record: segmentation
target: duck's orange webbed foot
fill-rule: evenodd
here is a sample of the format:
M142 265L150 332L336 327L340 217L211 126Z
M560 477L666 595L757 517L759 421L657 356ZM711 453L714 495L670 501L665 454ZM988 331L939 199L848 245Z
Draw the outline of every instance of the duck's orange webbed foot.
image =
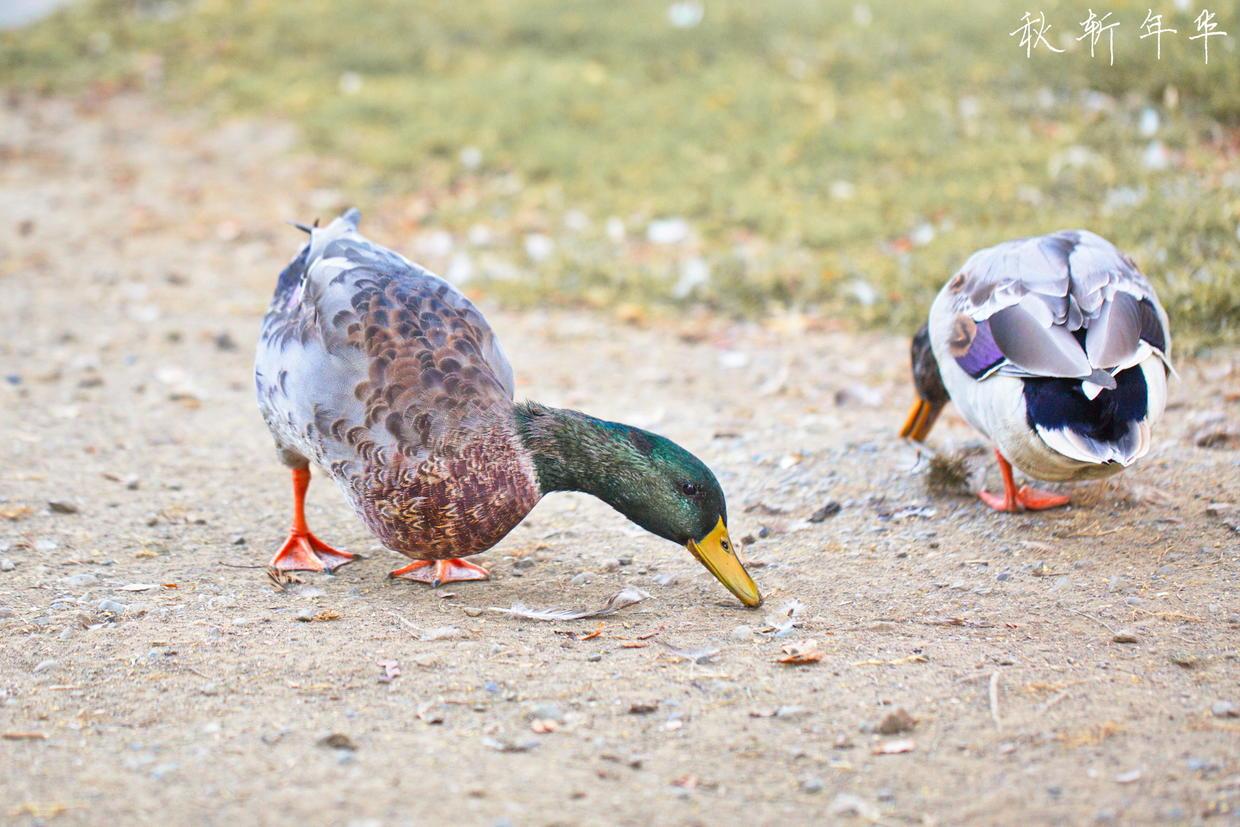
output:
M271 568L289 571L325 571L329 572L354 560L356 555L333 548L320 540L308 531L300 532L294 530L269 564Z
M999 463L1004 483L1004 493L1001 495L983 491L978 492L979 499L996 511L1005 512L1019 512L1029 510L1044 510L1064 506L1070 503L1070 497L1024 486L1016 488L1010 463L996 449L995 453Z
M1023 486L1009 496L996 494L985 491L978 492L978 497L986 504L997 511L1006 512L1018 512L1028 510L1044 510L1064 506L1070 503L1070 498L1065 495L1060 495L1035 489L1028 486Z
M489 580L489 573L486 569L458 558L437 561L419 560L389 573L389 577L411 580L426 583L434 587L451 582L485 580Z
M310 532L305 518L304 503L310 479L310 469L306 467L292 469L292 479L294 499L293 525L288 538L269 564L271 568L288 571L331 571L354 560L355 555L334 548L321 541Z

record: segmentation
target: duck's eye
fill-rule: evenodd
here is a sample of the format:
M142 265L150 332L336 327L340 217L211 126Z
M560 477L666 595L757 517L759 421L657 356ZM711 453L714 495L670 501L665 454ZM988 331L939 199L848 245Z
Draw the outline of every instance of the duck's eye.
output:
M690 497L695 496L698 492L698 488L693 484L689 482L685 482L680 485L683 494Z

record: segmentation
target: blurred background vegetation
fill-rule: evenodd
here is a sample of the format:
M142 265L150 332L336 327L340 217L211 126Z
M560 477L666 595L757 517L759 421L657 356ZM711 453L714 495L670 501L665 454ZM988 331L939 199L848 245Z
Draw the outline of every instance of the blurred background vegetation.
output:
M1130 252L1155 282L1183 341L1201 344L1240 341L1240 2L1039 0L1056 54L1040 46L1028 60L1017 39L1024 3L846 2L711 0L401 2L397 0L83 0L29 28L0 34L0 83L27 91L150 88L172 103L214 113L284 117L299 125L310 148L349 164L344 200L361 206L398 204L410 237L401 249L452 277L514 302L567 302L642 310L702 305L736 316L798 311L911 330L936 291L971 251L1007 238L1078 226L1094 229ZM1092 60L1081 25L1091 4L1115 21L1113 66L1103 37ZM1211 38L1208 66L1193 22L1204 7L1214 12L1222 37ZM1157 59L1154 38L1139 38L1151 3L1168 28Z

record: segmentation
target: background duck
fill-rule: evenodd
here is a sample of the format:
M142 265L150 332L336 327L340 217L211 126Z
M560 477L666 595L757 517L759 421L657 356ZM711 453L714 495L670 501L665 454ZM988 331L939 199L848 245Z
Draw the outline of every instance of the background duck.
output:
M1133 260L1102 238L1083 229L1005 242L974 254L940 291L911 348L914 381L918 395L900 435L923 442L948 399L952 400L967 421L993 441L1004 482L1003 496L980 491L979 498L998 511L1045 509L1066 504L1070 498L1014 485L1012 464L1036 479L1059 481L1099 478L1115 474L1149 452L1152 429L1164 412L1171 363L1168 319L1152 288Z
M414 560L390 575L431 583L488 578L485 569L460 559L495 546L550 491L581 491L599 497L646 530L683 545L747 606L758 606L762 598L728 538L725 497L708 466L672 441L637 428L531 402L514 403L514 373L489 325L472 303L448 283L357 233L358 212L352 209L324 228L306 228L311 238L281 274L260 334L254 370L258 401L281 460L293 470L294 512L291 534L270 563L280 570L332 570L354 558L318 540L307 527L303 505L313 461L337 482L361 519L385 546Z

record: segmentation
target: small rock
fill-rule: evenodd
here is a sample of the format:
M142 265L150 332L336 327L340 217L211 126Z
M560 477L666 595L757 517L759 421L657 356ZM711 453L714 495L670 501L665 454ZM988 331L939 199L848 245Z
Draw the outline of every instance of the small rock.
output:
M592 577L590 573L586 572L579 572L570 581L572 585L577 586L588 584L592 582Z
M316 612L314 608L310 607L306 607L299 610L295 616L294 619L299 622L310 622L314 619Z
M631 704L628 711L630 714L641 715L650 714L658 710L658 702L636 702Z
M55 669L58 665L57 661L53 659L48 659L40 662L34 667L32 671L34 674L38 674Z
M62 584L68 587L83 587L95 585L98 581L97 576L91 573L84 572L79 574L70 575L62 579Z
M623 556L618 558L618 562L620 566L628 566L633 564L633 558L629 556Z
M64 500L51 500L47 502L49 508L53 513L66 514L75 514L79 512L79 506L72 502Z
M513 562L513 568L517 570L524 570L533 567L536 561L530 557L522 557Z
M221 351L233 351L237 349L237 344L229 332L224 331L214 337L214 343L217 349Z
M346 735L341 733L334 733L320 739L317 743L321 746L339 750L355 751L357 748L356 744Z
M469 617L478 617L482 615L483 611L481 608L473 607L464 607L463 612Z
M1142 777L1142 773L1140 769L1135 769L1130 771L1118 774L1115 777L1115 781L1120 784L1130 784L1135 782Z
M1211 708L1211 712L1214 717L1221 718L1233 718L1240 717L1240 708L1235 703L1225 700L1221 700L1214 703Z
M814 776L809 776L801 780L800 787L803 792L814 794L820 792L824 789L825 785L821 778Z
M742 641L751 640L753 635L753 628L747 625L741 625L734 628L730 634L733 639Z
M563 724L564 720L563 713L557 705L552 703L545 703L535 706L531 711L529 717L534 720L548 720Z
M608 572L612 572L616 571L620 568L621 564L618 559L608 559L602 562L602 567L603 571Z
M812 523L819 523L823 522L829 518L835 516L841 512L842 506L837 501L831 500L813 512L807 520Z
M916 724L916 720L904 708L898 708L885 716L879 724L876 730L880 735L892 735L912 731Z
M598 662L602 660L602 655L599 653L592 653L586 656L586 660L589 662Z
M1134 631L1127 629L1121 629L1114 634L1112 641L1116 643L1127 644L1134 644L1139 642L1139 638Z
M1191 653L1185 652L1175 652L1170 655L1170 659L1172 663L1186 669L1192 669L1199 665L1199 658Z
M11 559L5 558L0 558L0 572L11 572L16 568L16 564Z
M97 605L98 612L105 612L120 615L126 611L126 606L118 601L107 599L102 599Z

